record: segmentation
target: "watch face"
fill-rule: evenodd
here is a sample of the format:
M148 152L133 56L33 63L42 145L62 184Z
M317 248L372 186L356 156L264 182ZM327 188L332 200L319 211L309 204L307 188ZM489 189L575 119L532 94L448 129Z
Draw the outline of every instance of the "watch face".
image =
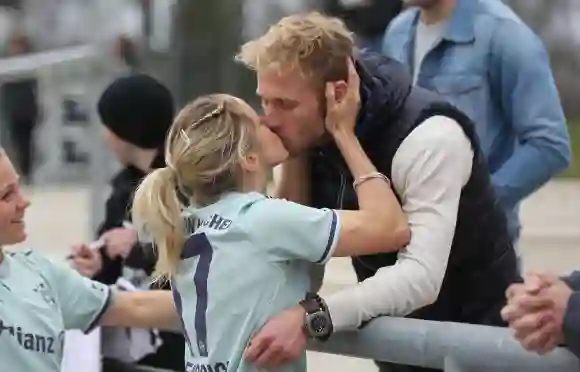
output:
M324 333L327 331L328 323L328 319L323 315L316 315L311 318L310 326L313 331L318 334L320 333Z

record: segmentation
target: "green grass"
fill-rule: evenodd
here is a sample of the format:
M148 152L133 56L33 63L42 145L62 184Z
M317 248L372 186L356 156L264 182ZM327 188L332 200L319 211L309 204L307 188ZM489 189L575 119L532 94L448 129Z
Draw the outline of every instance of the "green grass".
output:
M561 174L559 177L566 178L580 178L580 120L576 120L569 123L569 130L571 138L572 154L572 162L570 168Z

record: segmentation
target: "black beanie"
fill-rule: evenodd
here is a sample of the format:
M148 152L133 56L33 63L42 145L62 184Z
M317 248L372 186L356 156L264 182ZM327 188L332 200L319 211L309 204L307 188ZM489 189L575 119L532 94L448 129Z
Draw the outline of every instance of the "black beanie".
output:
M142 149L153 149L162 148L168 131L172 123L174 114L174 103L170 91L162 84L150 76L140 74L119 78L109 85L101 96L97 107L100 118L103 124L121 139Z

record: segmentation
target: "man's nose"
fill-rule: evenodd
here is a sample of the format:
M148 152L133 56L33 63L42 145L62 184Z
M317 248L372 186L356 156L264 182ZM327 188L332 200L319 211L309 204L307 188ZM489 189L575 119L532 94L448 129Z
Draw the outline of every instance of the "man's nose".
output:
M267 115L261 115L260 118L260 122L265 125L270 129L274 129L278 126L275 123L277 122L271 118L272 117L266 114Z

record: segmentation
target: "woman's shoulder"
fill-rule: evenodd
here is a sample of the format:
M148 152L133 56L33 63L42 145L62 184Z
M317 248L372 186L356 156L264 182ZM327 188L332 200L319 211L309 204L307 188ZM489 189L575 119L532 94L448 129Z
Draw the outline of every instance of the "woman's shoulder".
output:
M278 220L285 220L288 216L290 214L300 213L306 207L285 199L266 196L262 196L264 197L252 199L251 203L246 204L244 214L257 222L260 221L266 223L278 222Z
M45 277L50 277L55 270L57 270L61 267L66 266L66 263L62 260L52 257L32 248L26 248L24 249L12 250L6 253L10 256L11 260L33 272L37 273Z
M27 248L11 251L9 254L11 262L11 268L13 265L15 270L11 270L11 274L18 278L21 277L23 281L31 280L35 277L41 278L44 283L48 285L51 289L56 290L58 285L67 278L68 273L72 271L76 274L70 266L67 261L61 258L48 255L43 252L36 249Z
M30 248L23 248L25 249L12 250L7 253L12 260L26 265L27 266L32 268L36 268L53 264L53 260L47 256L40 252L34 249Z
M24 262L33 261L38 259L38 255L33 249L29 248L19 248L17 249L11 249L5 252L13 261L20 261Z
M27 248L25 249L11 250L6 253L10 260L10 276L17 278L22 278L23 281L30 280L35 277L41 277L46 283L51 281L53 269L52 270L53 262L46 256L39 252L37 252L33 249Z

